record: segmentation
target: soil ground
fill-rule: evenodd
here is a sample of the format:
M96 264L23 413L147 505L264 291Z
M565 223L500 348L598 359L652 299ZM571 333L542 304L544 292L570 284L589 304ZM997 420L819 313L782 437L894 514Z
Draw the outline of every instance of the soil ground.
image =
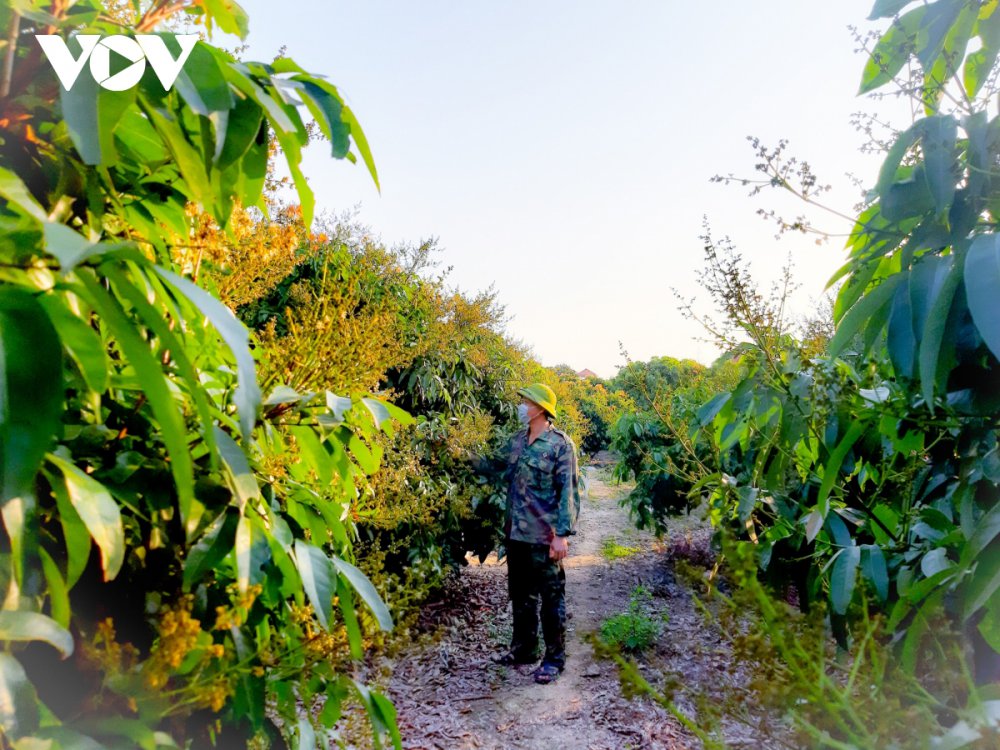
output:
M695 515L677 519L663 541L636 530L618 501L630 488L610 483L606 464L584 468L588 486L576 536L571 539L570 556L566 559L568 624L566 670L554 684L536 685L531 677L534 666L504 667L492 663L490 657L504 650L510 635L510 610L506 592L506 566L491 556L483 565L473 560L439 601L426 605L423 619L436 625L436 639L406 649L394 658L386 690L396 706L405 748L412 750L535 749L566 747L582 750L625 750L631 748L698 748L702 745L679 721L648 698L623 698L615 663L595 657L589 638L606 619L626 610L631 594L639 584L653 593L650 613L664 625L656 646L636 658L641 671L653 684L662 684L668 675L679 686L673 700L687 716L695 715L694 695L736 696L738 703L747 676L734 669L724 641L713 627L707 626L693 603L691 587L674 578L671 547L708 551L706 523ZM722 735L730 747L767 747L745 723L734 722L722 724ZM743 704L751 724L766 717L754 717L752 704ZM619 545L620 558L608 554L607 543Z

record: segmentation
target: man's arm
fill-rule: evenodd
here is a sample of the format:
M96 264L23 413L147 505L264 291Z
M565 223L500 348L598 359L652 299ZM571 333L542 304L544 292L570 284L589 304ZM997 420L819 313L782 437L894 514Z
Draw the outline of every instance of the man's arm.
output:
M486 475L500 475L507 470L510 456L514 446L514 436L509 438L500 450L492 455L483 455L466 451L465 458L471 468L478 473Z
M562 559L568 553L568 542L567 537L576 533L576 525L580 508L580 502L577 459L574 444L567 437L557 455L554 484L557 494L557 513L553 529L554 538L550 548L550 557L556 560Z

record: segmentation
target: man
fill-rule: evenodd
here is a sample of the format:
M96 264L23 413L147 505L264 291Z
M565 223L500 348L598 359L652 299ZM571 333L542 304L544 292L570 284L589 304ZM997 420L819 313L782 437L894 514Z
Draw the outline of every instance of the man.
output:
M510 650L494 660L502 664L528 664L537 661L539 601L545 650L541 665L534 672L535 681L544 684L554 681L563 669L565 661L565 574L562 561L568 553L568 537L574 534L580 507L579 482L575 446L567 434L553 427L551 422L556 416L556 395L547 385L536 383L517 391L522 400L517 413L524 428L512 438L506 473L508 489L505 529L508 571L508 585L513 617L513 632Z

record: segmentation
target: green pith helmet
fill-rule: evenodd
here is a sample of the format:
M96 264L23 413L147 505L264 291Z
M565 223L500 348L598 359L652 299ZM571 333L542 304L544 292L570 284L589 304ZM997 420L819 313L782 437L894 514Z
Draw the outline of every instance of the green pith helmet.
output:
M556 396L553 390L548 386L542 383L534 383L524 388L520 389L517 394L535 403L545 410L550 415L556 418Z

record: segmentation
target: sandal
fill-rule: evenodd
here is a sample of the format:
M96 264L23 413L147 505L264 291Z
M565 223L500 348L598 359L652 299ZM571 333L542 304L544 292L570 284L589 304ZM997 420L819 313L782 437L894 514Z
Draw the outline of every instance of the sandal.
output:
M558 666L551 664L543 664L533 672L536 684L548 684L555 681L558 677L562 670Z
M520 655L513 651L509 651L501 655L492 657L492 662L496 664L507 666L533 664L538 660L538 656L526 656Z

